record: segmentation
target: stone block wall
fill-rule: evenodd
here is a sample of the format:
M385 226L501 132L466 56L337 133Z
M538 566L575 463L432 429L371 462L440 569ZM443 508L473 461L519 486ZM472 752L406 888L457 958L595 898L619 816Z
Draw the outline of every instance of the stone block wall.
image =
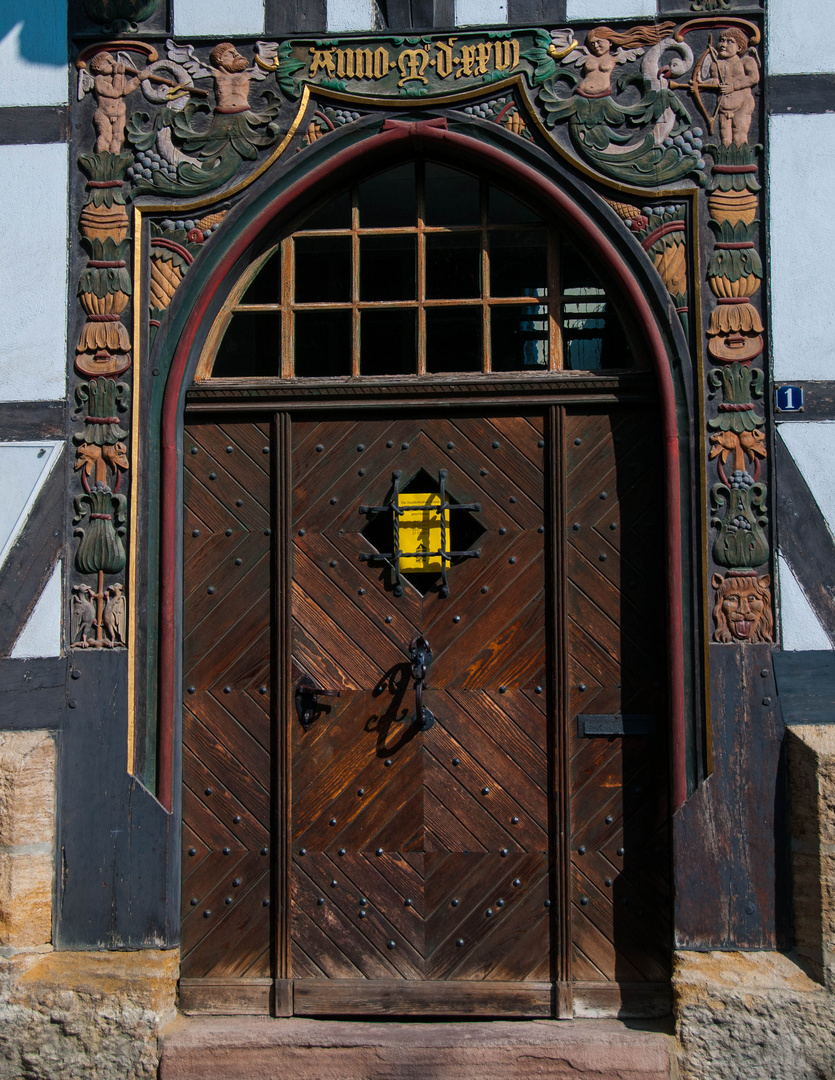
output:
M9 949L29 949L49 945L52 935L52 904L55 831L55 796L56 750L53 734L45 731L5 731L0 734L0 946Z
M0 1080L127 1080L157 1076L158 1038L162 1024L173 1015L179 956L176 950L109 953L54 951L52 941L56 837L55 819L56 749L53 733L42 731L0 731Z

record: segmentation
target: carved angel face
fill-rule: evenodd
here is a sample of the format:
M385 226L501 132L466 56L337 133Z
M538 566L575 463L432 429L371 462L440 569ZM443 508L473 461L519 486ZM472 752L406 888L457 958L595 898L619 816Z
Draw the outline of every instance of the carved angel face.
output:
M90 62L89 69L96 75L108 75L114 72L115 68L115 63L111 54L104 52L100 52L95 55Z
M742 51L743 47L738 39L737 32L731 29L726 29L720 35L717 45L717 53L721 59L731 59Z

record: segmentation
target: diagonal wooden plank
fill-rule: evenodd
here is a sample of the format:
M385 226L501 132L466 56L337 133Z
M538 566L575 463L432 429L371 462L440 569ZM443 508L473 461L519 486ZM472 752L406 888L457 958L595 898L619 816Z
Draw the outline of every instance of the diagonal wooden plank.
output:
M466 723L460 721L454 725L448 713L446 720L435 725L426 735L426 752L432 757L434 768L427 765L426 784L442 801L447 802L446 791L452 783L461 787L474 802L472 812L463 819L469 829L487 845L487 837L477 825L483 811L491 818L489 836L499 837L499 846L515 850L531 850L547 847L547 796L537 787L534 792L525 789L525 798L519 797L524 782L520 776L510 777L509 760L499 753L491 758L485 751L483 742L466 739ZM446 730L447 725L458 731L460 742ZM467 745L475 748L468 754Z

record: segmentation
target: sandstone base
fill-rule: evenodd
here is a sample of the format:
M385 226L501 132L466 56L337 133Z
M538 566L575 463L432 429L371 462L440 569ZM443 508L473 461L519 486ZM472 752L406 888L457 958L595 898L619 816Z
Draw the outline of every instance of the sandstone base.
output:
M159 1080L319 1080L332 1077L341 1080L520 1080L570 1077L575 1080L669 1080L671 1038L661 1033L631 1030L618 1021L543 1021L447 1023L358 1022L207 1017L180 1019L165 1032Z
M49 948L0 958L0 1080L149 1080L157 1075L159 1031L173 1015L179 956L178 950L111 953L54 952Z
M810 978L790 956L771 952L745 953L677 953L674 977L674 1006L679 1044L680 1080L828 1080L835 1077L835 995Z

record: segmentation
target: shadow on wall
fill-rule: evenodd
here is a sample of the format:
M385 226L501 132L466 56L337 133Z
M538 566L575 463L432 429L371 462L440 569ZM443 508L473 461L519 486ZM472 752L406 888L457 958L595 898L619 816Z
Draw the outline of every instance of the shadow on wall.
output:
M37 18L33 18L32 5L26 0L0 0L0 49L5 51L13 42L8 39L16 39L16 51L22 59L30 63L64 68L67 62L66 27L66 6L58 3L48 3L43 5L44 10L38 12Z

